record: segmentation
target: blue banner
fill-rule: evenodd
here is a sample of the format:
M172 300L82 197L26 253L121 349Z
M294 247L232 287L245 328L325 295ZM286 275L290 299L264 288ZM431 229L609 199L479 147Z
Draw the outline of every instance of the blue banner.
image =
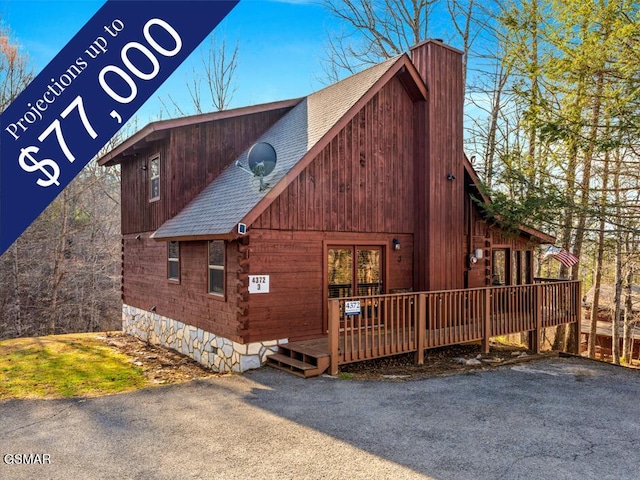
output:
M22 233L65 187L233 8L240 1L119 1L109 0L0 116L0 255L5 252Z

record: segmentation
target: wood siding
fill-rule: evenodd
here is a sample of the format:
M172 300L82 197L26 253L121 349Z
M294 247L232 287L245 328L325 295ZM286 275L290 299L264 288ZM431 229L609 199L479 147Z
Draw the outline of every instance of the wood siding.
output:
M223 169L237 158L258 137L286 113L290 108L283 108L270 111L251 114L181 127L172 129L169 136L148 142L147 147L138 151L136 155L123 161L121 174L122 210L122 234L127 234L153 231L160 227L165 221L174 216L215 178ZM151 157L156 154L160 154L160 200L149 202L149 169L145 170Z
M266 295L249 295L249 340L254 341L279 338L300 339L323 335L326 329L327 282L326 277L327 261L325 247L327 242L338 245L358 245L373 242L383 246L387 262L385 289L411 289L413 285L413 209L414 115L413 102L400 81L395 77L372 98L250 227L250 273L270 275L271 292ZM392 250L392 238L397 238L402 246L400 251Z
M352 232L385 232L412 233L414 220L413 205L413 102L399 80L394 78L376 94L348 124L332 140L329 144L268 208L253 224L252 228L285 230Z
M134 235L124 235L124 250L123 303L148 311L154 306L159 314L242 343L242 327L238 320L237 310L242 296L238 294L238 243L228 241L226 251L226 299L208 294L208 249L206 241L192 242L180 242L180 283L167 280L167 243L153 241L146 232L137 241Z
M465 288L477 288L491 285L492 277L492 249L498 248L508 250L512 253L510 259L513 263L513 252L529 251L533 253L534 248L539 244L525 234L507 233L494 225L490 225L483 216L480 207L472 201L468 194L465 200L466 209L470 209L465 217L465 222L469 221L468 215L471 214L471 222L468 226L464 236L466 269L466 283ZM484 257L475 264L469 263L469 258L477 249L481 249ZM471 230L471 239L468 235L469 226Z
M415 136L416 154L415 189L417 188L415 214L416 238L415 290L438 290L464 288L465 257L463 247L464 226L463 165L463 101L462 66L461 53L437 42L425 42L412 50L412 60L427 86L428 92L428 101L416 104L416 115L418 126ZM448 175L453 175L454 179L449 180Z
M365 244L373 242L384 245L384 253L387 257L385 290L411 289L413 283L412 268L413 264L412 235L408 234L401 235L325 232L313 232L265 230L253 228L249 236L249 255L250 275L270 275L270 294L249 294L248 331L247 342L285 338L296 340L323 335L324 310L327 304L326 280L327 260L325 253L325 243L349 245ZM401 250L393 251L392 238L399 238Z

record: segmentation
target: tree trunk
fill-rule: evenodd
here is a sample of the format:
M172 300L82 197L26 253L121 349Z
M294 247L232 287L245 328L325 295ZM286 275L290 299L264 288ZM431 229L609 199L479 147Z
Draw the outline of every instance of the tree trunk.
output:
M60 196L61 209L60 234L58 238L58 243L54 251L54 262L52 288L51 307L48 333L52 335L56 333L56 328L58 313L58 300L65 272L63 265L65 258L65 251L67 247L68 219L69 199L68 190L64 190Z
M12 248L12 272L14 292L14 327L15 333L18 338L22 336L22 321L21 300L22 290L21 292L20 277L19 259L18 250L18 241L17 239Z
M602 180L602 189L599 208L599 224L597 244L597 252L594 287L593 286L594 294L592 301L590 316L589 331L588 354L589 358L595 358L596 341L597 333L597 325L599 309L599 301L603 267L605 234L607 198L607 189L609 178L609 166L610 154L607 152L604 157L604 164Z
M633 349L633 339L632 335L633 321L633 309L632 290L634 271L633 266L630 265L627 270L625 289L625 299L624 320L623 341L622 362L627 365L631 364L631 360Z
M621 242L617 240L616 251L615 289L614 304L614 313L612 321L612 355L613 363L620 365L620 334L619 330L621 315L621 303L623 283L622 266L622 253Z
M622 307L621 303L623 283L622 260L622 254L623 240L622 227L619 223L623 220L621 219L620 190L621 156L619 151L616 157L616 165L613 182L616 220L616 251L615 274L615 286L614 309L612 328L612 355L614 364L620 364L620 334L619 330L621 317ZM607 189L605 184L604 189Z
M595 276L595 280L593 289L594 293L591 305L589 327L588 358L595 358L596 342L600 292L602 276L604 241L604 220L601 220L600 227Z

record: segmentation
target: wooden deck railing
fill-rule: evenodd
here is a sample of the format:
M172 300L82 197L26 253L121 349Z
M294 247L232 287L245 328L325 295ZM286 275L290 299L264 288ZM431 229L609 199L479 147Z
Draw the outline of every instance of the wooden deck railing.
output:
M417 352L417 363L423 363L425 349L482 340L483 351L488 352L490 337L530 331L530 348L539 351L541 328L573 323L579 337L581 300L580 293L580 281L563 281L514 286L503 286L461 290L409 293L354 297L329 300L329 345L331 356L331 374L337 373L338 365L409 352Z

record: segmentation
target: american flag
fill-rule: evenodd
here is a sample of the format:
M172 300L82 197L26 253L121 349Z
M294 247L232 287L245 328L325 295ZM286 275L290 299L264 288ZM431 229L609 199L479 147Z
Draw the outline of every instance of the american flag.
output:
M551 257L557 260L561 263L568 268L579 262L579 257L568 251L560 247L551 246L544 252L544 258Z

